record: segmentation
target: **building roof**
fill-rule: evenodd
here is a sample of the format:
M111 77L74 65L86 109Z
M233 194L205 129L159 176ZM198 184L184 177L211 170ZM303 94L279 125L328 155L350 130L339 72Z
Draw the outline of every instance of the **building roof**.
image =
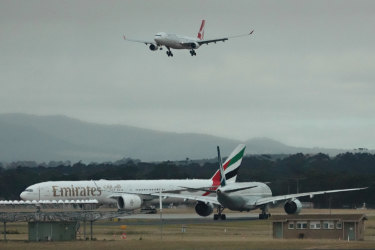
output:
M363 220L367 220L367 218L365 214L303 214L299 215L272 215L269 220L276 222L280 222L302 220L338 220L351 222L355 222Z

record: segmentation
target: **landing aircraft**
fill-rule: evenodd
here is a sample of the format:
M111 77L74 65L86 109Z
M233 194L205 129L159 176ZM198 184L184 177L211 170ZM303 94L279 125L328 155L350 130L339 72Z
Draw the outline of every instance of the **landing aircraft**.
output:
M211 193L216 193L216 197L210 196L200 196L177 194L170 194L164 193L163 196L187 199L198 201L195 207L196 212L201 216L209 216L213 211L215 205L218 213L214 214L214 220L220 219L226 220L226 215L222 213L225 208L236 211L248 211L260 208L263 212L259 215L259 219L265 219L269 218L268 208L270 204L275 204L280 201L285 201L284 205L284 209L287 214L298 214L302 208L302 203L296 198L309 196L311 199L316 195L331 193L351 191L366 189L368 187L361 188L343 189L312 192L274 196L273 196L270 188L265 183L259 182L227 182L228 174L226 170L227 169L228 159L223 165L221 162L220 150L218 146L218 158L221 176L220 179L220 185L215 191L210 188L199 188L194 190L200 190Z
M186 49L190 50L191 56L196 56L195 50L199 48L203 44L215 43L221 41L223 42L231 38L246 36L253 34L254 30L253 30L246 34L225 37L205 40L204 37L204 31L205 21L203 19L198 33L197 38L162 32L157 33L154 37L154 41L137 40L133 39L128 39L125 35L123 36L124 40L134 42L145 43L143 44L149 45L149 49L152 51L161 50L164 45L167 49L166 53L168 57L173 57L173 53L172 53L171 49Z
M20 195L21 199L28 201L63 201L91 200L96 199L99 204L112 203L116 203L119 210L129 211L159 203L159 198L162 192L185 194L186 195L207 196L211 194L210 192L198 190L201 187L207 187L211 191L217 189L220 184L220 172L218 169L210 179L193 179L171 180L120 180L76 181L53 181L38 183L27 187ZM245 148L243 145L238 145L230 155L226 161L226 168L224 172L228 183L234 183L236 179L238 170L241 163ZM164 198L162 202L167 203L175 202L176 198ZM185 190L187 186L190 190ZM180 202L181 198L176 199Z

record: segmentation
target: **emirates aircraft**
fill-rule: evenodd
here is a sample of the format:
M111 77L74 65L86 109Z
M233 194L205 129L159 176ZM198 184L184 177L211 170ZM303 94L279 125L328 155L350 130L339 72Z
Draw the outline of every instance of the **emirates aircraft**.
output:
M91 180L85 181L53 181L38 183L27 187L20 195L21 199L27 201L35 201L32 203L51 201L58 203L65 201L92 200L93 199L97 200L99 204L112 203L116 203L119 210L129 211L159 203L159 197L163 196L163 203L170 203L177 200L181 202L182 198L166 198L163 194L164 192L173 193L184 195L205 196L210 195L210 192L199 190L203 187L210 187L208 191L215 191L220 185L221 173L218 169L211 179L191 179L169 180L101 180L95 181ZM226 166L224 172L228 183L234 183L242 160L245 149L245 145L238 145L225 162ZM199 204L196 210L199 211Z
M263 213L259 214L259 219L265 219L269 218L268 207L271 204L275 204L280 201L284 201L284 209L287 214L298 214L302 208L302 203L297 198L306 196L311 198L317 195L340 192L355 191L365 189L368 187L361 188L357 188L321 191L272 196L272 191L265 183L259 182L238 182L232 181L228 182L228 173L225 171L228 166L228 159L223 165L221 162L220 151L218 146L218 159L221 173L226 173L221 175L220 186L214 190L208 186L208 188L194 189L195 191L199 190L208 192L209 193L216 193L216 196L199 196L180 194L172 194L164 193L163 197L171 197L187 199L197 201L195 209L200 216L208 216L213 212L214 206L217 208L217 214L214 214L214 220L220 219L224 220L226 219L226 215L222 213L225 208L235 211L248 211L256 209L261 209Z
M169 57L173 57L173 53L172 53L171 49L185 49L190 50L191 56L196 56L195 50L199 48L201 45L206 44L214 43L222 41L223 42L231 38L234 38L246 36L253 34L254 30L246 34L231 36L213 39L204 39L204 33L205 21L203 19L198 33L197 38L162 32L157 33L154 37L154 41L150 41L131 39L127 38L124 34L123 38L127 41L143 43L149 45L149 49L153 51L162 50L162 47L165 46L167 50L166 53Z

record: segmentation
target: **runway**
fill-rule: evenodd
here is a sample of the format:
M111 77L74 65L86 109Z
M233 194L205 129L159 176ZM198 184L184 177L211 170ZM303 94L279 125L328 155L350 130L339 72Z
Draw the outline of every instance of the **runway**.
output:
M151 225L160 224L160 219L162 218L163 224L193 224L216 223L220 223L224 222L237 221L254 220L258 219L258 215L251 213L230 213L226 214L226 220L213 220L213 214L209 216L205 217L199 216L198 214L194 213L171 214L171 213L162 214L162 216L158 213L159 214L133 214L120 217L121 220L127 220L126 224L141 225Z

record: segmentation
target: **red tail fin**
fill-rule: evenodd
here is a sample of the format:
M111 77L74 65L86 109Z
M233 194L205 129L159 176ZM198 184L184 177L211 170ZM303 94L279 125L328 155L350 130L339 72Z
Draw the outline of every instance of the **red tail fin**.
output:
M205 20L202 20L201 27L200 25L200 30L199 30L197 38L200 40L203 40L204 38L204 32Z

